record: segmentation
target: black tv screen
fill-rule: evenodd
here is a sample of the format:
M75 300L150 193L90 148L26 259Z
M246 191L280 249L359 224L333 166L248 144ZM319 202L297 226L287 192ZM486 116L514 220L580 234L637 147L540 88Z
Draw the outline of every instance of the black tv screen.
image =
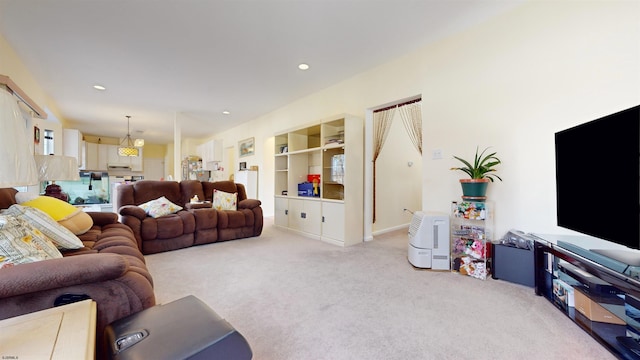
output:
M557 216L557 224L562 227L595 237L627 246L634 249L640 249L640 105L555 133Z

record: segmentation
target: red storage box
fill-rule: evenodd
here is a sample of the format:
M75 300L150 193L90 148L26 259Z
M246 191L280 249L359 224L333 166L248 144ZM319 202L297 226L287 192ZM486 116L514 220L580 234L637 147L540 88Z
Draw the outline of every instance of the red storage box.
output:
M321 175L319 174L308 174L307 176L307 180L309 183L313 183L315 179L316 182L317 181L318 185L320 183L320 179Z

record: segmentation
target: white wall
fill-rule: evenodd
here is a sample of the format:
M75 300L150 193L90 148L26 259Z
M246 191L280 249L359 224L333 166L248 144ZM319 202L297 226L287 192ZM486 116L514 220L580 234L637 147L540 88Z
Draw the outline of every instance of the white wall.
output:
M256 138L256 155L246 158L249 164L260 165L260 192L266 217L273 214L273 133L341 113L349 113L365 118L365 109L422 93L424 133L422 208L431 210L448 211L450 202L460 198L459 174L448 169L457 164L451 155L473 156L476 146L492 146L503 162L499 170L504 182L491 184L488 195L495 203L496 234L500 236L511 228L540 233L567 232L555 226L555 179L553 134L557 131L640 103L640 3L629 1L529 2L500 17L340 83L216 136L231 145L251 135ZM444 160L431 160L432 149L443 149ZM616 175L612 170L603 176Z

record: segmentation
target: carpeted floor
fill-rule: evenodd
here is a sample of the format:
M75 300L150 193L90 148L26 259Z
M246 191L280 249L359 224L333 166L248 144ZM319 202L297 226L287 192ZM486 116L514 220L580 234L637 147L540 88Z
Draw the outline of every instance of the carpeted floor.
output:
M414 269L407 261L407 231L399 231L376 237L373 241L346 248L299 236L273 226L268 217L261 237L212 244L146 256L148 266L153 277L158 303L166 303L191 294L205 302L246 337L251 346L256 360L313 359L558 359L614 359L611 354L545 299L535 295L532 288L493 279L479 280L453 273Z

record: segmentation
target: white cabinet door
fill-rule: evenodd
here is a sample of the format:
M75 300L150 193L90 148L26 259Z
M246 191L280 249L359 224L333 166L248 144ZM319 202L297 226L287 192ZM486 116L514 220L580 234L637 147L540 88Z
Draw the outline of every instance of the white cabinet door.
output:
M275 208L274 221L275 225L283 227L289 227L288 214L288 199L279 197L275 197Z
M291 229L300 231L319 236L321 233L321 203L317 201L297 199L289 199L289 226Z
M106 161L108 165L121 164L123 163L128 164L128 160L123 160L118 154L118 145L100 145L101 147L101 152L105 152Z
M94 143L85 142L85 169L90 170L99 170L98 162L99 152L98 144Z
M139 156L135 157L127 157L130 162L132 171L142 172L144 169L143 152L143 148L139 147L141 148L138 148L139 154Z
M344 203L322 202L322 237L326 237L338 241L344 242L345 228Z
M84 169L85 167L83 154L84 154L82 135L79 130L75 129L63 129L63 155L68 156L75 157L77 160L79 168Z
M197 146L197 151L198 155L202 158L203 170L218 170L214 163L222 161L223 154L222 144L222 140L211 140L203 144Z
M304 218L301 216L304 211L304 201L299 199L289 199L289 212L288 217L289 227L294 230L303 231L304 227Z

